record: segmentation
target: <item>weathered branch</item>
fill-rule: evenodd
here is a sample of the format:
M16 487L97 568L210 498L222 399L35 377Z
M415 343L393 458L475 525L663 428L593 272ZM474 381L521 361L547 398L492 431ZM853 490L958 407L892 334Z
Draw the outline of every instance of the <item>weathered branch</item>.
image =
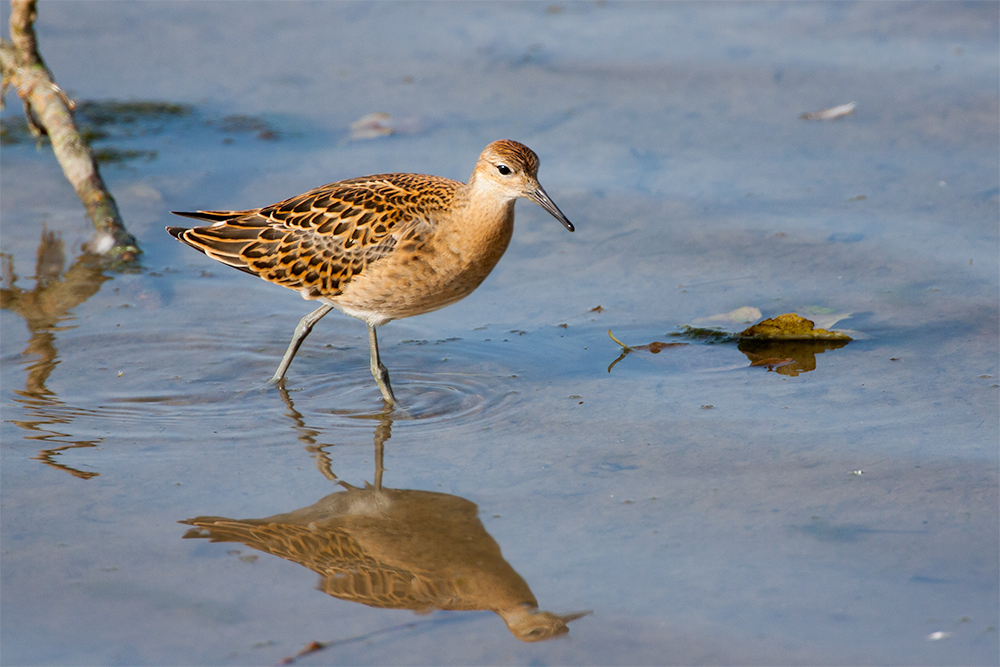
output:
M4 89L12 83L23 101L29 125L34 131L47 133L58 162L83 203L97 231L89 246L91 251L122 262L132 262L141 252L134 237L126 230L114 199L104 184L90 149L77 130L72 113L73 104L58 86L39 55L33 25L36 15L36 0L11 0L10 42L0 39L0 64Z

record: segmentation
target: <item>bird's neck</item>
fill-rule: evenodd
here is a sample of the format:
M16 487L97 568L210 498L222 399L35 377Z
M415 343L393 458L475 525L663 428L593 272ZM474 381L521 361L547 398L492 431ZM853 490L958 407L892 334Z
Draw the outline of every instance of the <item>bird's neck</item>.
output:
M514 216L514 200L492 188L488 183L477 183L475 173L469 183L458 189L455 198L455 210L462 210L462 233L482 236L484 241L492 242L499 237L509 239L512 233ZM506 242L502 245L506 247Z
M470 270L482 275L471 281L477 285L492 269L504 253L512 237L514 222L514 201L500 197L496 192L475 187L474 182L457 189L447 222L440 221L450 228L448 233L437 237L447 246L451 254Z

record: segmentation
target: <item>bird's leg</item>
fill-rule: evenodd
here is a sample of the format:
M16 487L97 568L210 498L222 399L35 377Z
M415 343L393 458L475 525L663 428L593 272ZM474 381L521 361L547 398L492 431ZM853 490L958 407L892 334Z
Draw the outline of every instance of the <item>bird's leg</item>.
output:
M390 405L386 404L381 412L378 416L379 422L375 429L374 435L375 455L375 466L374 487L377 491L382 489L382 481L384 470L384 443L391 438L391 429L393 422L392 413L394 408Z
M390 384L388 370L382 363L379 356L376 329L375 325L368 323L371 360L370 368L373 375L386 402L389 406L393 406L396 402Z
M283 380L285 374L291 362L298 350L304 340L318 321L333 309L333 306L324 304L309 314L302 318L296 327L291 341L274 375L269 382L271 384L276 384Z

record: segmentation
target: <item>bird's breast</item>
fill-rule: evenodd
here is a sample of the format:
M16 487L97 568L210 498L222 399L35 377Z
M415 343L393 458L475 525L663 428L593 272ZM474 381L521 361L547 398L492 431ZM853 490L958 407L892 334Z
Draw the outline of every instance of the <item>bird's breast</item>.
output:
M397 245L393 252L366 267L363 273L355 277L331 303L346 313L378 324L435 310L456 302L473 292L485 279L497 264L509 245L513 230L513 206L490 216L449 215L433 220L425 233Z

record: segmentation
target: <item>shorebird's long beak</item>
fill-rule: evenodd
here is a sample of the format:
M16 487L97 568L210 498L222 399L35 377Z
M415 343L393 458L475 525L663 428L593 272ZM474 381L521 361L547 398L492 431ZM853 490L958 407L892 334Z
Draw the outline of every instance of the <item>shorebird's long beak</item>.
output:
M575 231L575 227L552 201L540 185L536 189L527 193L526 197L539 205L554 217L561 222L566 229L571 232Z
M585 610L587 611L576 612L565 614L559 615L559 618L566 623L568 623L579 618L593 614L593 610Z

